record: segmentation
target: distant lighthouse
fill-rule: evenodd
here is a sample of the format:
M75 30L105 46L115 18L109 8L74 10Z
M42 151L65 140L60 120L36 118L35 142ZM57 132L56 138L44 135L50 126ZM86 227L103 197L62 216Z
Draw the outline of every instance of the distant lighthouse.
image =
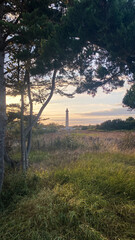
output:
M66 122L65 120L66 129L70 128L69 127L69 111L67 107L66 112Z

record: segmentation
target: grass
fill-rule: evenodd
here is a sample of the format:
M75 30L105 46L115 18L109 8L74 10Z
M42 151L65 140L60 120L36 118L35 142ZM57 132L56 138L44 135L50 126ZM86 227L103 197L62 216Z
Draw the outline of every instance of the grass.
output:
M47 168L37 169L31 169L25 177L18 173L14 174L9 173L5 181L1 204L3 201L3 210L0 214L0 239L5 240L82 240L131 240L135 239L135 207L134 203L135 195L135 154L109 153L103 153L99 152L78 154L77 156L78 160L74 161L74 152L67 154L53 152L49 156L45 154L44 159L50 160L52 165L54 160L55 169L51 170ZM66 163L65 165L61 164L61 167L58 167L62 156ZM4 199L6 203L4 206Z

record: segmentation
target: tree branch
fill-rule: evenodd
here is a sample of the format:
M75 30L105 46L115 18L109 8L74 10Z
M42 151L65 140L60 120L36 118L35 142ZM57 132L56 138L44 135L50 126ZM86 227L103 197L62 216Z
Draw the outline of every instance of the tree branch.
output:
M53 95L55 87L55 81L57 70L54 70L53 76L52 79L52 84L50 94L49 96L40 109L36 117L31 124L31 126L27 127L24 132L25 132L25 138L27 136L32 128L37 122L43 111L47 105L50 101Z

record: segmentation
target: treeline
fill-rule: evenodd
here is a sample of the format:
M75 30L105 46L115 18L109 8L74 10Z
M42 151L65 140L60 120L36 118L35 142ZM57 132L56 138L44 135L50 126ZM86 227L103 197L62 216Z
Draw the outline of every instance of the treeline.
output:
M125 120L126 121L119 119L109 120L102 123L101 124L96 126L96 129L105 130L131 130L135 129L135 119L132 117L130 117Z

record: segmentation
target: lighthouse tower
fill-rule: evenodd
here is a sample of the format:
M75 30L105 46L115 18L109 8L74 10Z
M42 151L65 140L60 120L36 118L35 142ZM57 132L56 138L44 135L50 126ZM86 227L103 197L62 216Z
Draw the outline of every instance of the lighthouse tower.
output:
M66 129L70 128L69 127L69 111L67 107L66 112L66 122L65 120Z

